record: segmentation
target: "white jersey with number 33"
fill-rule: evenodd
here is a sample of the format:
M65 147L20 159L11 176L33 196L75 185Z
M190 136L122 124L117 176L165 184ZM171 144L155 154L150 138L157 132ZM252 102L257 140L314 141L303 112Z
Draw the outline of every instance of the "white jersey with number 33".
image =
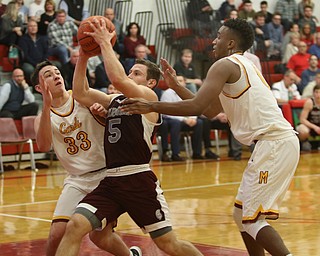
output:
M98 122L91 113L87 107L81 105L73 99L72 94L68 101L62 106L58 108L51 108L51 120L53 135L53 146L56 154L62 165L70 174L79 175L105 168L106 165L103 145L104 141L104 125Z

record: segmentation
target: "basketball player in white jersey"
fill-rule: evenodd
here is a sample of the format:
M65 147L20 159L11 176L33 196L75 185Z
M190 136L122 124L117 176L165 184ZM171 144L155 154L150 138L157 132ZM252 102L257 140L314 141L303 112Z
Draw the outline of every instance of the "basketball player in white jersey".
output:
M161 62L167 84L178 93L181 98L186 100L174 103L154 102L148 102L143 100L131 99L126 102L122 110L131 113L138 113L157 112L172 115L199 115L205 113L210 119L223 110L228 117L232 132L237 140L243 144L248 145L254 142L256 143L254 150L246 168L236 198L233 217L238 226L249 254L256 256L265 255L264 249L274 256L282 256L291 255L280 236L268 223L265 219L277 219L279 215L279 207L292 179L299 160L299 141L291 125L285 120L269 87L264 78L251 61L244 57L243 53L253 45L253 32L246 20L236 19L230 19L223 24L218 33L217 37L213 42L213 52L217 60L210 68L203 84L197 94L193 95L178 84L174 70L164 59Z
M131 115L120 110L121 104L127 97L139 97L149 100L157 100L157 94L151 89L156 86L161 74L157 65L147 60L137 60L127 76L123 67L115 55L110 41L116 32L111 33L106 29L105 21L101 19L101 24L91 25L93 32L89 34L94 37L96 41L100 46L107 75L114 86L124 94L108 95L100 91L89 88L85 76L88 58L80 48L80 56L76 66L73 85L74 97L82 104L89 107L95 103L99 103L108 109L105 132L105 146L107 169L107 177L101 181L97 188L86 196L80 203L68 224L66 231L57 251L57 256L78 255L81 239L89 232L97 236L110 233L110 225L121 215L126 212L141 229L144 233L148 233L159 248L169 255L186 256L198 256L203 255L191 243L177 239L172 227L169 210L157 177L151 169L150 164L152 153L152 138L155 132L155 127L160 124L158 113L151 113L143 115ZM127 256L122 254L116 254L120 256Z
M66 229L66 225L80 200L88 193L92 191L106 175L106 169L105 156L103 148L104 130L104 124L98 122L96 118L92 115L89 109L75 101L71 91L66 91L64 81L58 68L47 61L38 64L32 77L32 81L36 90L42 94L43 100L43 110L38 116L35 121L36 138L38 147L40 151L47 152L53 147L60 162L68 174L64 182L64 186L56 206L53 216L52 224L50 230L46 253L48 255L54 255ZM130 255L130 251L120 238L116 233L111 233L99 241L92 239L100 248L110 251L111 242L114 254Z

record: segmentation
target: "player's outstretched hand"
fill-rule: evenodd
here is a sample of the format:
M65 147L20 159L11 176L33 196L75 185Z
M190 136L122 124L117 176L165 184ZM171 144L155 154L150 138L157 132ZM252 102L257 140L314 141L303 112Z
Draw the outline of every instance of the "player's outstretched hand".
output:
M129 98L131 99L126 99L122 104L121 109L122 111L127 112L131 114L147 114L145 113L153 112L152 109L152 102L147 101L147 100L139 98Z
M43 99L43 106L45 106L49 108L51 107L52 99L52 95L49 89L49 87L45 81L43 75L39 76L39 86L41 89L41 91Z
M92 27L93 32L85 32L83 33L92 36L99 45L103 44L105 42L110 42L111 44L111 40L116 34L116 32L115 31L111 32L106 28L106 23L104 19L100 19L100 23L98 20L99 19L93 19L94 23L92 23L90 22L91 29Z
M90 105L90 109L91 113L97 116L99 116L105 118L106 118L107 112L107 111L102 105L98 103L94 103L91 107Z
M176 72L173 68L168 62L168 61L163 58L160 59L160 63L162 71L163 72L161 72L164 79L166 83L169 87L169 88L173 89L177 86L179 86L179 82L177 80L176 76Z

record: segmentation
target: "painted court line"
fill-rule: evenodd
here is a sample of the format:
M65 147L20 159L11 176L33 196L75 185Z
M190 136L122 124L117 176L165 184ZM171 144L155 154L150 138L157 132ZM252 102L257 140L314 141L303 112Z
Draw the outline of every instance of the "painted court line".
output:
M52 220L45 219L39 218L29 217L17 215L7 214L0 213L0 216L7 217L11 217L13 218L24 219L38 221L51 222Z

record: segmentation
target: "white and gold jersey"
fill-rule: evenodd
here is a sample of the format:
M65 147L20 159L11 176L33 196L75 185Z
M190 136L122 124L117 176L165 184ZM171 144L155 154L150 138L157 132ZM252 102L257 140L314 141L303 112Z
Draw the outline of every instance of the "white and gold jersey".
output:
M51 108L51 123L53 135L53 146L56 154L61 163L68 173L74 175L80 175L102 169L106 167L104 148L104 125L96 120L87 107L81 105L71 96L68 101L62 106L58 108Z
M240 67L241 75L238 81L232 84L226 83L219 97L223 108L228 118L232 132L238 141L246 145L250 145L253 141L261 139L271 140L283 137L286 134L292 134L293 129L289 122L284 118L280 108L279 108L276 100L273 95L269 85L267 83L260 72L250 60L239 54L234 54L226 58Z

